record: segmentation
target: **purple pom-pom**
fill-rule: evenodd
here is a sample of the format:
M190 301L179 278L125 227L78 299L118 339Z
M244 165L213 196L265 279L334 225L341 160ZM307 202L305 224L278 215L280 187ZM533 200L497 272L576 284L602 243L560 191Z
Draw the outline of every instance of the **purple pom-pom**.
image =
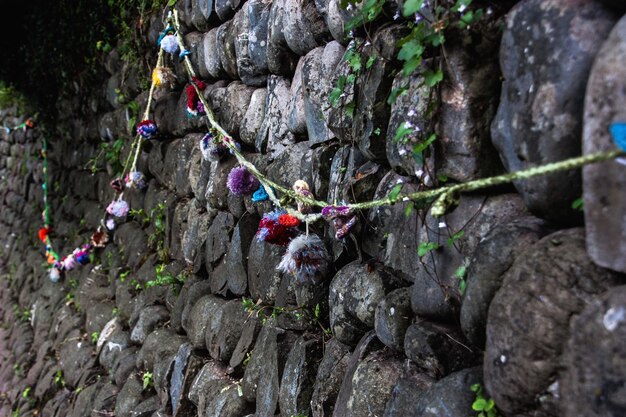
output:
M260 183L257 178L253 175L243 166L233 167L228 176L227 185L231 192L236 195L248 195L253 193L259 187Z
M115 200L110 203L107 207L106 211L110 214L117 217L123 217L127 215L129 211L129 207L128 203L121 199L119 200Z
M126 187L129 188L143 189L147 186L144 174L138 171L131 171L126 175L125 180Z

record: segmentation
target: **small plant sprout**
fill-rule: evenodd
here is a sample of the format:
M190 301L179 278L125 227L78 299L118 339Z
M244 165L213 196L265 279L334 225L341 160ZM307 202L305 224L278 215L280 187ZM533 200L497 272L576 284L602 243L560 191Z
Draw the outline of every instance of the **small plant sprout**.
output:
M477 411L476 417L501 417L496 408L494 400L491 398L487 399L484 395L484 391L482 386L479 382L475 384L471 385L470 389L475 393L475 399L472 405L472 410Z
M144 390L149 388L153 386L153 373L149 372L144 372L142 376L143 386L143 388Z

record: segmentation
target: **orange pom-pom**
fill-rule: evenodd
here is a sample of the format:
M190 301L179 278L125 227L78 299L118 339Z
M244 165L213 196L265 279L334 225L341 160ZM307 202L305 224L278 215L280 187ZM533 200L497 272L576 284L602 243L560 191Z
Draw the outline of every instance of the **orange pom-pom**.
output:
M300 224L300 220L296 217L292 215L288 214L283 214L278 217L278 223L282 225L288 227L296 227Z

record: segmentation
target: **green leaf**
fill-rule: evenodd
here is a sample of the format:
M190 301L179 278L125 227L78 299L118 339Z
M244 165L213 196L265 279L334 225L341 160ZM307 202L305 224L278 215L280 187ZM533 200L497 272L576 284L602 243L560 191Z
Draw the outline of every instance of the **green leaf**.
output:
M454 243L456 241L465 235L465 231L462 230L458 232L453 234L452 236L447 239L447 244L448 246L452 246Z
M470 386L470 390L477 393L477 392L481 391L481 385L479 383L475 383Z
M404 4L403 12L403 16L406 17L410 16L417 12L419 10L420 10L423 4L424 0L407 0Z
M408 94L408 88L404 87L399 87L401 88L393 88L387 100L387 104L391 105L394 104L399 96Z
M475 400L472 405L472 409L476 411L483 411L485 408L487 404L487 401L483 398L479 398Z
M377 59L377 57L375 56L370 56L367 61L366 64L366 69L370 69L371 67Z
M346 82L346 75L342 75L338 78L336 86L331 92L329 95L329 102L334 108L338 102L341 95L344 91L345 86Z
M402 61L407 61L417 56L421 56L424 51L424 47L419 41L415 39L411 39L403 44L399 52L398 53L397 58Z
M347 115L351 118L353 117L355 109L355 102L353 101L347 104L346 103L345 110Z
M399 195L403 185L404 184L400 183L394 186L388 195L388 199L393 202L395 202L398 196Z
M414 208L414 204L411 202L409 202L405 208L405 216L408 217L410 216Z
M462 265L455 270L454 275L456 277L460 279L464 278L466 273L466 266Z
M437 138L436 134L432 133L426 140L415 145L413 149L413 153L416 154L420 154L430 146Z
M173 7L176 4L177 0L169 0L168 5L169 7Z
M407 76L411 74L418 68L422 61L422 60L421 56L415 56L404 63L402 72L404 76Z
M406 136L413 132L413 128L411 127L406 127L406 123L402 122L398 127L396 131L396 133L394 137L394 141L402 143L402 139Z
M580 197L578 198L572 202L571 207L572 209L577 210L583 211L584 209L584 202L583 197Z
M462 296L464 294L467 286L467 282L463 279L459 281L458 290L459 288L459 292Z
M484 410L489 412L490 411L494 410L495 405L495 401L491 398L487 401L487 404L484 409Z
M433 250L437 250L440 246L438 243L434 242L421 242L418 247L418 256L421 258Z
M433 87L437 84L442 81L443 77L443 72L439 69L435 71L428 70L424 72L425 84L429 87Z
M351 69L356 72L360 71L362 67L361 59L360 55L359 55L355 53L349 58L348 63Z

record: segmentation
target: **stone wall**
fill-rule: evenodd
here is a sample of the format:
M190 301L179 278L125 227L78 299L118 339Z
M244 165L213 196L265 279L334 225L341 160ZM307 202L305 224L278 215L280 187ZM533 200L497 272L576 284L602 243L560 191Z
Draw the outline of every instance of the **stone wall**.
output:
M134 130L127 99L134 98L141 109L148 102L138 74L124 67L115 48L105 63L111 77L91 95L78 88L58 104L62 117L56 130L13 129L0 140L1 248L0 408L2 415L45 416L282 416L345 417L471 416L475 394L469 387L479 382L504 416L617 416L626 413L626 292L624 166L615 161L561 173L466 195L443 219L405 201L359 212L357 224L346 238L336 239L331 225L319 220L309 230L321 236L333 259L326 277L318 284L300 283L276 270L286 248L256 239L260 217L273 206L231 194L226 185L228 173L237 163L232 155L219 162L204 160L199 143L207 129L204 118L186 116L186 73L175 55L165 59L177 76L173 90L157 89L151 109L160 131L158 138L144 141L138 167L148 178L148 189L124 192L133 212L116 226L106 247L95 249L91 264L67 271L59 282L50 282L38 233L43 207L41 140L50 141L48 189L56 250L64 255L86 242L101 222L115 191L110 187L114 166L91 170L104 144L125 136L124 158ZM400 183L402 192L421 190L447 182L462 182L613 147L607 125L626 118L626 20L621 2L586 0L484 2L485 17L477 34L460 30L449 36L442 61L444 79L438 92L436 116L429 114L428 92L419 76L401 76L396 42L406 34L407 22L393 15L403 2L391 1L363 51L364 57L378 56L353 89L344 93L355 101L354 113L328 104L330 94L347 65L342 58L351 41L342 30L351 16L336 0L266 0L177 1L194 70L209 84L204 93L222 125L241 144L244 155L272 180L288 188L299 178L308 182L315 197L332 202L355 202L384 197ZM422 164L393 139L399 125L408 122L439 134ZM153 15L145 55L154 62L162 15ZM17 126L24 118L7 108L0 115L5 126ZM400 85L408 90L391 105L386 97ZM584 192L584 216L570 204Z

